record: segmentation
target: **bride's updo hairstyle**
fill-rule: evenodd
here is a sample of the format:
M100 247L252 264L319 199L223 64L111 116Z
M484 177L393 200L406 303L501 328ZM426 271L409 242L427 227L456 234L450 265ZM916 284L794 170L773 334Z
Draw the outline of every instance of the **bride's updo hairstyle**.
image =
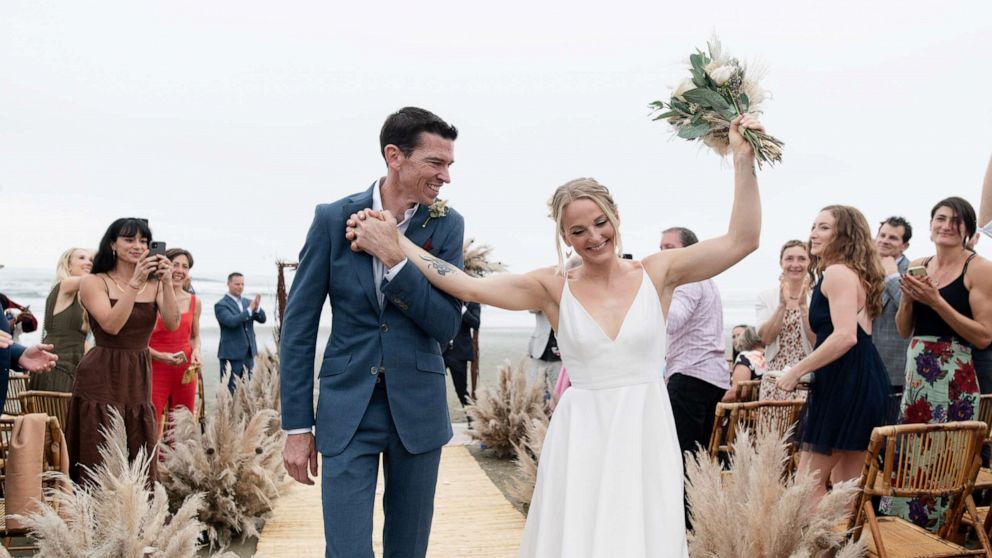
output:
M617 207L608 189L593 178L576 178L557 188L554 194L548 203L551 219L555 221L556 227L556 247L558 259L558 272L564 274L565 264L563 241L565 234L563 216L565 209L571 202L582 199L587 199L595 203L608 219L614 230L614 235L613 239L618 256L623 253L617 213Z

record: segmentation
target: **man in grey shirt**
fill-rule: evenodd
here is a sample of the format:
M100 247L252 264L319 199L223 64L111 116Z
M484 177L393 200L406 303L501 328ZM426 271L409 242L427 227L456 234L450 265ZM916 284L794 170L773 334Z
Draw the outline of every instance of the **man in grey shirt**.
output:
M912 227L904 218L893 215L881 223L876 236L876 243L885 273L884 288L882 297L883 307L882 312L872 323L872 338L877 349L889 374L893 395L898 395L902 393L905 381L905 370L908 338L902 338L896 329L895 318L901 297L900 282L900 274L905 273L909 263L904 253L908 247L912 234Z

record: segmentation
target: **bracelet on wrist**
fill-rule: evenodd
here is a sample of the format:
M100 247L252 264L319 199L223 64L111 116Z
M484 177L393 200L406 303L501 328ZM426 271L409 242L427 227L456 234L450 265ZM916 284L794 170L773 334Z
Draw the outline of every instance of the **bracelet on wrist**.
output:
M140 290L140 287L134 285L129 282L127 286L135 290Z

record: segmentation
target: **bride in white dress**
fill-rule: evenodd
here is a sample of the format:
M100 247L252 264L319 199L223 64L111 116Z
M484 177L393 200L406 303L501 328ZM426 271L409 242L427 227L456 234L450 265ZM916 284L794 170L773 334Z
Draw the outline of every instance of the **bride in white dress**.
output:
M669 399L662 378L665 348L665 314L675 286L716 276L757 248L760 230L761 213L752 149L739 133L739 128L762 129L756 118L747 115L734 121L730 133L735 175L734 203L727 234L685 248L654 253L640 261L622 260L618 213L609 191L593 179L576 179L558 188L549 204L558 228L559 266L519 275L501 274L480 279L471 277L398 235L394 218L387 213L364 212L350 218L348 234L354 250L402 250L433 285L459 298L512 310L542 310L555 328L561 354L572 384L555 409L540 457L537 481L520 548L520 557L621 557L681 558L688 555L683 510L683 467ZM562 242L582 257L582 265L562 275Z

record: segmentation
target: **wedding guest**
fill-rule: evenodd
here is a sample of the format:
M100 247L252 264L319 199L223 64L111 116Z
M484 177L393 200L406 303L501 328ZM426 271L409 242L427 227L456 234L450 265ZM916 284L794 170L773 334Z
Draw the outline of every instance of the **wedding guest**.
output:
M240 377L250 379L254 365L254 359L258 352L254 326L255 321L263 325L267 318L261 306L261 295L256 293L252 300L242 296L244 289L244 275L238 272L231 272L227 278L228 293L214 304L215 315L220 327L220 341L218 347L218 358L220 362L220 373L222 377L226 371L230 371L227 387L233 395L235 387L235 378Z
M909 344L906 375L907 388L903 395L899 422L905 424L976 420L979 403L979 389L972 353L974 347L985 349L992 343L992 262L976 255L968 243L977 230L975 210L965 199L949 197L937 203L931 211L930 237L935 247L935 255L913 261L907 274L901 278L902 297L895 321L901 335L912 336ZM880 506L883 513L901 516L924 528L935 529L940 526L946 504L940 499L885 498ZM912 270L917 266L925 267L925 276L915 276Z
M0 410L6 403L10 370L41 373L49 371L57 364L58 356L51 352L54 348L50 344L39 344L29 347L14 342L5 312L6 308L0 300ZM1 263L0 268L4 267Z
M70 248L61 255L57 263L55 280L45 303L43 343L54 345L53 352L60 357L56 365L49 373L32 375L29 380L29 389L34 390L62 392L68 393L72 391L76 368L85 351L85 341L90 329L79 296L79 289L82 278L90 273L93 265L93 256L91 251L83 248Z
M190 278L189 272L193 265L193 258L190 252L181 248L172 248L165 253L171 264L172 285L180 314L179 328L168 330L160 316L157 320L148 344L152 360L152 400L158 420L169 419L165 413L180 405L193 412L197 386L196 378L187 374L191 367L194 371L202 365L200 346L201 341L199 323L202 308L200 299L189 292Z
M778 287L759 293L756 310L759 335L766 346L765 356L769 370L782 371L794 365L813 351L812 341L816 338L810 328L808 316L808 306L810 298L809 279L809 255L806 243L799 240L789 240L780 249L780 259L781 273ZM769 377L767 382L761 386L761 399L782 399L805 398L805 391L788 394L776 390L773 380Z
M986 223L980 230L985 234L992 237L992 158L990 158L984 180L978 220L979 225ZM973 356L981 394L987 394L992 393L992 347L982 349L977 349L973 352ZM984 465L988 467L988 446L983 447ZM979 236L975 235L972 242L973 244L978 241Z
M667 343L665 378L679 442L682 452L694 451L699 447L706 447L712 431L716 406L730 387L730 371L727 365L723 325L723 308L719 290L712 278L683 284L673 290L666 321ZM683 227L673 227L663 231L659 247L661 251L679 249L699 243L693 231Z
M882 313L873 321L872 338L889 375L892 395L896 397L901 395L905 380L905 368L908 340L900 335L896 327L896 314L901 298L900 275L906 272L910 262L904 254L912 235L912 225L902 217L894 216L888 218L881 223L875 238L881 265L885 274L882 298ZM892 419L898 411L898 405L893 405Z
M477 360L478 356L473 346L472 337L472 331L479 329L481 322L481 307L478 303L471 302L463 304L462 315L459 331L449 344L443 354L446 368L450 371L457 398L463 407L469 404L467 379L469 363ZM471 427L471 418L467 419Z
M723 402L732 402L737 400L737 390L740 383L749 380L754 380L762 376L767 368L765 357L765 347L764 343L753 326L746 326L735 339L735 350L738 354L736 358L732 369L731 386L722 399Z
M834 205L824 208L817 216L810 234L810 253L813 257L812 265L817 281L813 289L809 310L809 322L816 335L815 350L794 365L778 379L778 388L793 392L803 375L815 372L808 395L805 420L800 437L801 443L799 469L819 473L814 497L818 500L825 494L828 484L859 477L865 461L865 453L872 430L885 422L890 387L884 365L871 339L872 320L880 314L883 285L883 272L868 224L862 213L853 207Z
M731 363L736 362L739 351L738 352L736 341L739 335L749 326L746 324L738 324L732 328L731 333L731 337L730 341L732 353L730 361Z
M83 467L93 469L103 462L98 449L103 442L101 430L109 427L109 410L114 407L123 417L126 429L129 458L134 460L140 448L152 453L157 439L156 416L151 400L151 358L147 344L159 314L167 329L175 330L181 321L172 283L171 267L165 255L148 255L152 234L145 219L123 218L114 221L104 234L95 257L91 274L83 278L80 289L82 303L89 316L96 345L82 357L78 366L67 418L66 439L68 448L70 477L77 483L90 477ZM157 480L157 459L153 459L148 473L150 481Z

